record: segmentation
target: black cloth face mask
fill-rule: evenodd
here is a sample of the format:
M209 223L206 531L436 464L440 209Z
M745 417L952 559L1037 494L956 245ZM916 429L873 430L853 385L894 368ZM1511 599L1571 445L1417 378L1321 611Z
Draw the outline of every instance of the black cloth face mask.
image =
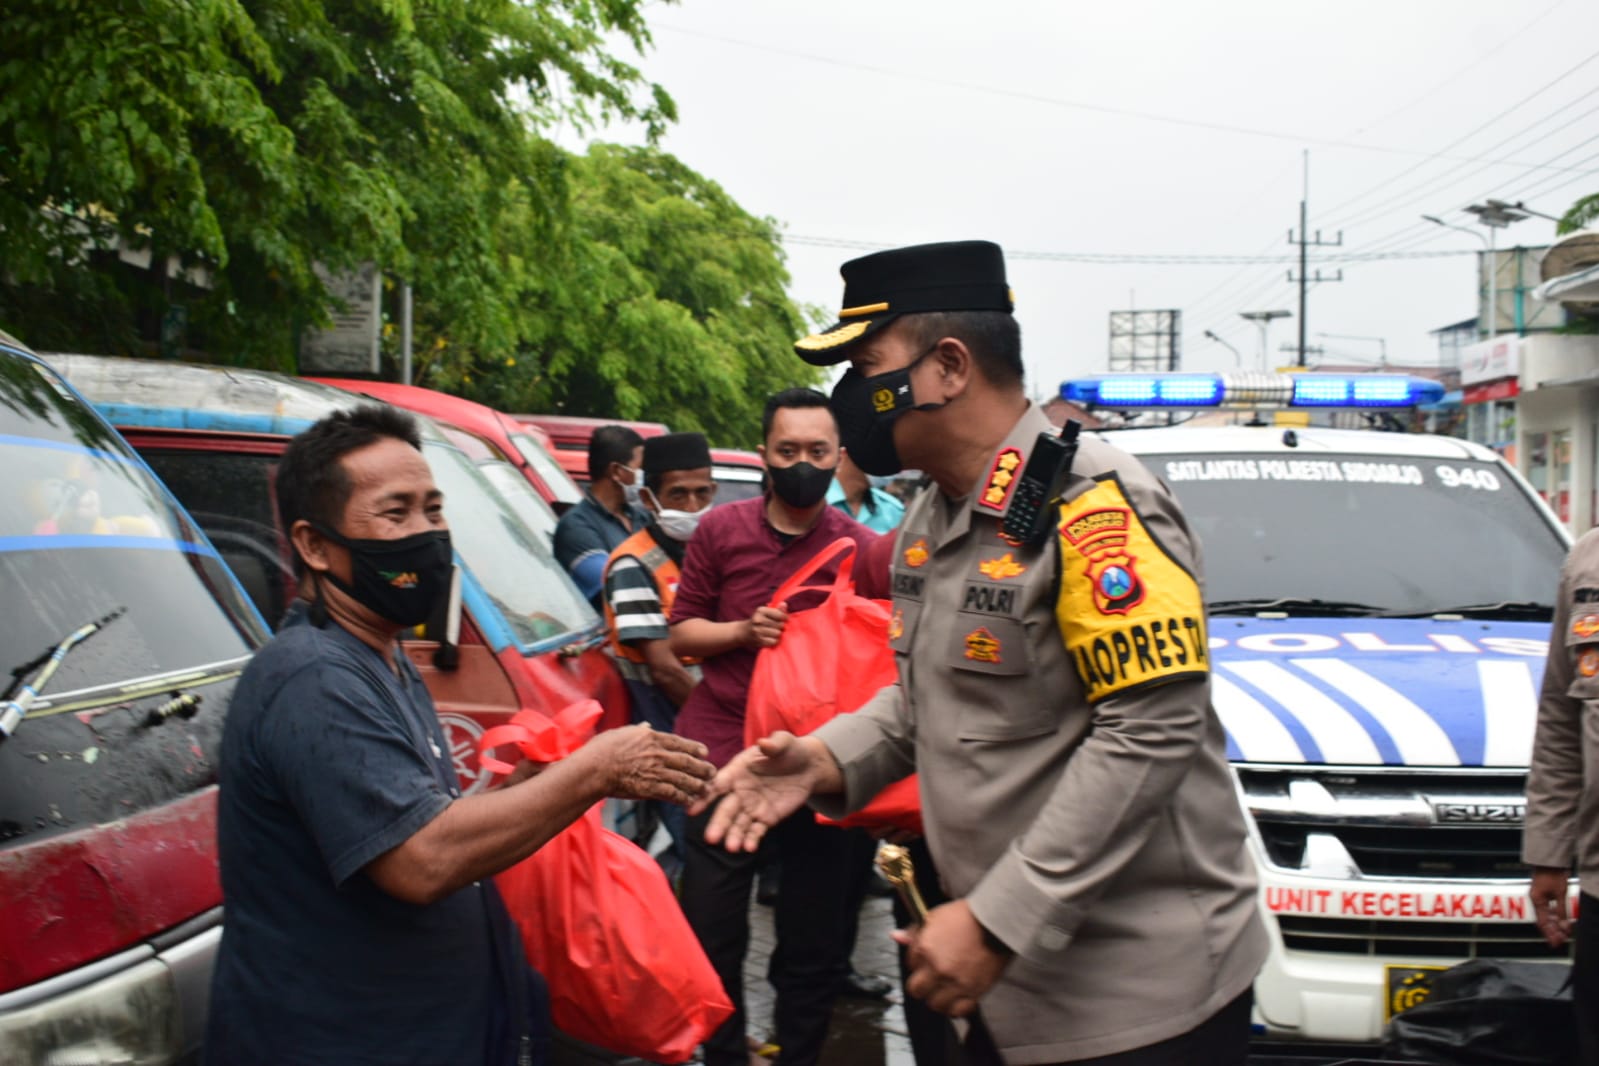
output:
M852 461L867 475L887 476L898 473L905 468L898 454L893 435L894 422L907 410L931 411L943 407L944 403L915 404L910 377L912 370L937 347L935 343L904 368L866 377L853 368L844 373L831 394L830 406L839 427L841 442Z
M767 466L767 471L772 490L783 502L797 509L809 508L824 498L833 479L836 467L820 468L807 461L801 461L786 467Z
M451 585L453 562L451 539L447 530L430 530L395 540L349 538L317 523L313 527L330 540L346 548L350 553L353 582L347 584L329 570L322 574L346 594L385 619L408 628L425 622L448 594Z

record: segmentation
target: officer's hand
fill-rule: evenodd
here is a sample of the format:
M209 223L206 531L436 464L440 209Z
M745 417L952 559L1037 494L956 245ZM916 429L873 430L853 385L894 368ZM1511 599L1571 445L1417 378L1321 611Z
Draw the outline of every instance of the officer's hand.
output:
M1570 939L1571 927L1567 909L1568 873L1565 869L1549 867L1534 867L1530 895L1537 927L1552 949L1563 948Z
M931 1009L955 1017L967 1016L977 1008L979 999L994 985L1008 964L1010 956L995 952L984 940L981 927L964 900L956 900L933 909L921 928L894 931L894 939L907 946L910 975L906 982L906 991L924 1000Z
M819 784L827 784L837 777L837 767L822 741L781 731L759 741L756 746L744 750L718 772L705 797L689 808L695 815L722 797L707 825L705 837L708 844L723 844L728 851L754 852L767 831L803 805Z
M703 744L669 733L656 732L647 725L637 725L603 731L585 744L576 755L590 761L606 783L606 796L640 800L660 800L683 804L691 803L703 795L715 773L715 767L704 759L708 751Z
M783 603L775 607L767 606L758 607L748 622L744 642L747 647L755 650L775 646L779 641L788 619L787 604Z

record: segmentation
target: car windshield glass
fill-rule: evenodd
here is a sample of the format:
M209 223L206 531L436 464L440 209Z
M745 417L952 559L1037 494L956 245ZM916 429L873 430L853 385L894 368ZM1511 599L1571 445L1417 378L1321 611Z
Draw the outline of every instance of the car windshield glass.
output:
M535 440L527 434L511 434L511 441L536 474L554 495L556 503L566 505L574 504L582 500L582 491L560 466L556 460Z
M752 468L739 468L717 467L713 469L713 478L717 487L713 505L720 505L762 495L761 472Z
M589 629L598 618L554 558L548 539L528 527L483 473L457 449L429 440L423 447L437 484L445 494L445 512L456 551L503 615L520 645L526 647Z
M1309 601L1328 601L1349 612L1356 605L1382 612L1428 614L1470 604L1549 603L1566 548L1519 483L1494 463L1382 456L1323 454L1304 459L1264 458L1254 454L1140 455L1141 459L1173 488L1203 548L1206 593L1209 603L1235 609L1316 610Z
M0 694L13 685L12 670L32 662L81 626L121 609L123 614L77 646L62 660L42 695L57 707L121 692L136 682L236 663L264 640L266 633L231 581L222 562L124 443L66 390L51 372L31 362L0 355L0 489L13 504L0 512L0 581L5 609L0 612Z
M501 460L489 460L476 463L478 468L527 526L546 540L546 544L553 543L554 532L558 519L553 511L526 479L520 470Z

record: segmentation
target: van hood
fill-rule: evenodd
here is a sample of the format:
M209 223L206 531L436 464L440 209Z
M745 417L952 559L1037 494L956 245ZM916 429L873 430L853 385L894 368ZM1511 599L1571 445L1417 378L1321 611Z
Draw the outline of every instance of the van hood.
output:
M1353 618L1303 618L1267 619L1218 616L1210 618L1212 700L1227 733L1227 755L1233 762L1430 767L1527 767L1550 628L1547 623Z

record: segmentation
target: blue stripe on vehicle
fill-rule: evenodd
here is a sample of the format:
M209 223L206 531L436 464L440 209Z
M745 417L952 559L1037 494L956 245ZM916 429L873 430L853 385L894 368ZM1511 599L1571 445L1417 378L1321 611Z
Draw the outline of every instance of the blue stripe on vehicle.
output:
M125 403L103 402L95 405L102 415L117 426L159 429L176 429L265 434L292 437L314 425L314 420L275 414L220 411L191 408L174 408Z
M41 550L124 549L173 551L220 559L215 550L206 544L163 538L111 535L42 534L38 535L0 537L0 553Z
M49 450L89 456L119 463L143 468L139 460L124 453L89 446L75 442L61 441L24 435L0 434L0 445L7 445Z

